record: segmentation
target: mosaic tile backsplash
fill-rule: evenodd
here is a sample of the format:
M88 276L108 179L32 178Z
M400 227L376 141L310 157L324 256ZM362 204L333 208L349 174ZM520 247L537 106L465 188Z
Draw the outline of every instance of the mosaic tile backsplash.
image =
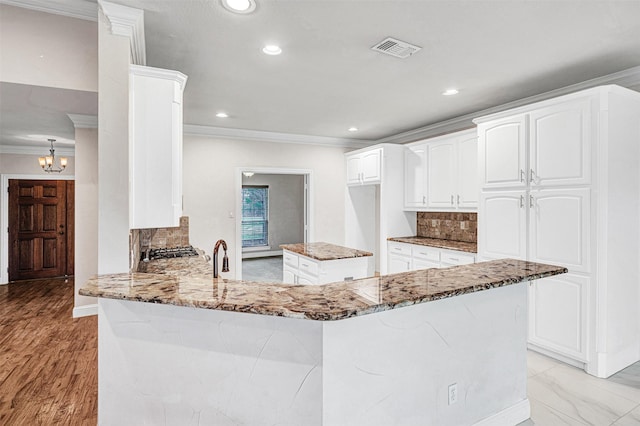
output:
M417 212L417 236L431 238L477 243L477 213L438 212Z

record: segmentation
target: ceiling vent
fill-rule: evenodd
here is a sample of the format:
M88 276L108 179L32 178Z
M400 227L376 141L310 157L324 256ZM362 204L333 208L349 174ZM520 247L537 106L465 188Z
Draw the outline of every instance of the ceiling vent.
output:
M389 37L378 43L370 49L378 52L386 54L403 59L408 57L420 50L421 50L421 47Z

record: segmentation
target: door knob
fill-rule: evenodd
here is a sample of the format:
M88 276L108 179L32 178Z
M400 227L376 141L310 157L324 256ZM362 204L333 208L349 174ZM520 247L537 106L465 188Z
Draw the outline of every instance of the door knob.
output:
M59 235L64 235L64 233L65 232L61 231L60 230Z

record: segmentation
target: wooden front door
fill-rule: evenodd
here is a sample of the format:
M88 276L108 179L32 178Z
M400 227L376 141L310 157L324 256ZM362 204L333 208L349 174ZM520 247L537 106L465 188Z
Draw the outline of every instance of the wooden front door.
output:
M55 277L73 274L73 181L55 180L9 180L9 281Z

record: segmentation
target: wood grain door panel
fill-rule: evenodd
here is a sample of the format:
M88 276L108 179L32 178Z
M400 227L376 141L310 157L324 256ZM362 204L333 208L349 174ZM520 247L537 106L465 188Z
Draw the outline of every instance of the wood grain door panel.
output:
M65 181L41 180L9 180L9 239L10 243L9 264L9 281L28 279L47 278L69 275L68 262L68 227L70 220L72 230L73 208L73 192L69 193L69 186L74 187ZM68 201L71 201L71 215L67 210ZM73 247L71 239L71 253ZM73 258L70 265L73 267Z

